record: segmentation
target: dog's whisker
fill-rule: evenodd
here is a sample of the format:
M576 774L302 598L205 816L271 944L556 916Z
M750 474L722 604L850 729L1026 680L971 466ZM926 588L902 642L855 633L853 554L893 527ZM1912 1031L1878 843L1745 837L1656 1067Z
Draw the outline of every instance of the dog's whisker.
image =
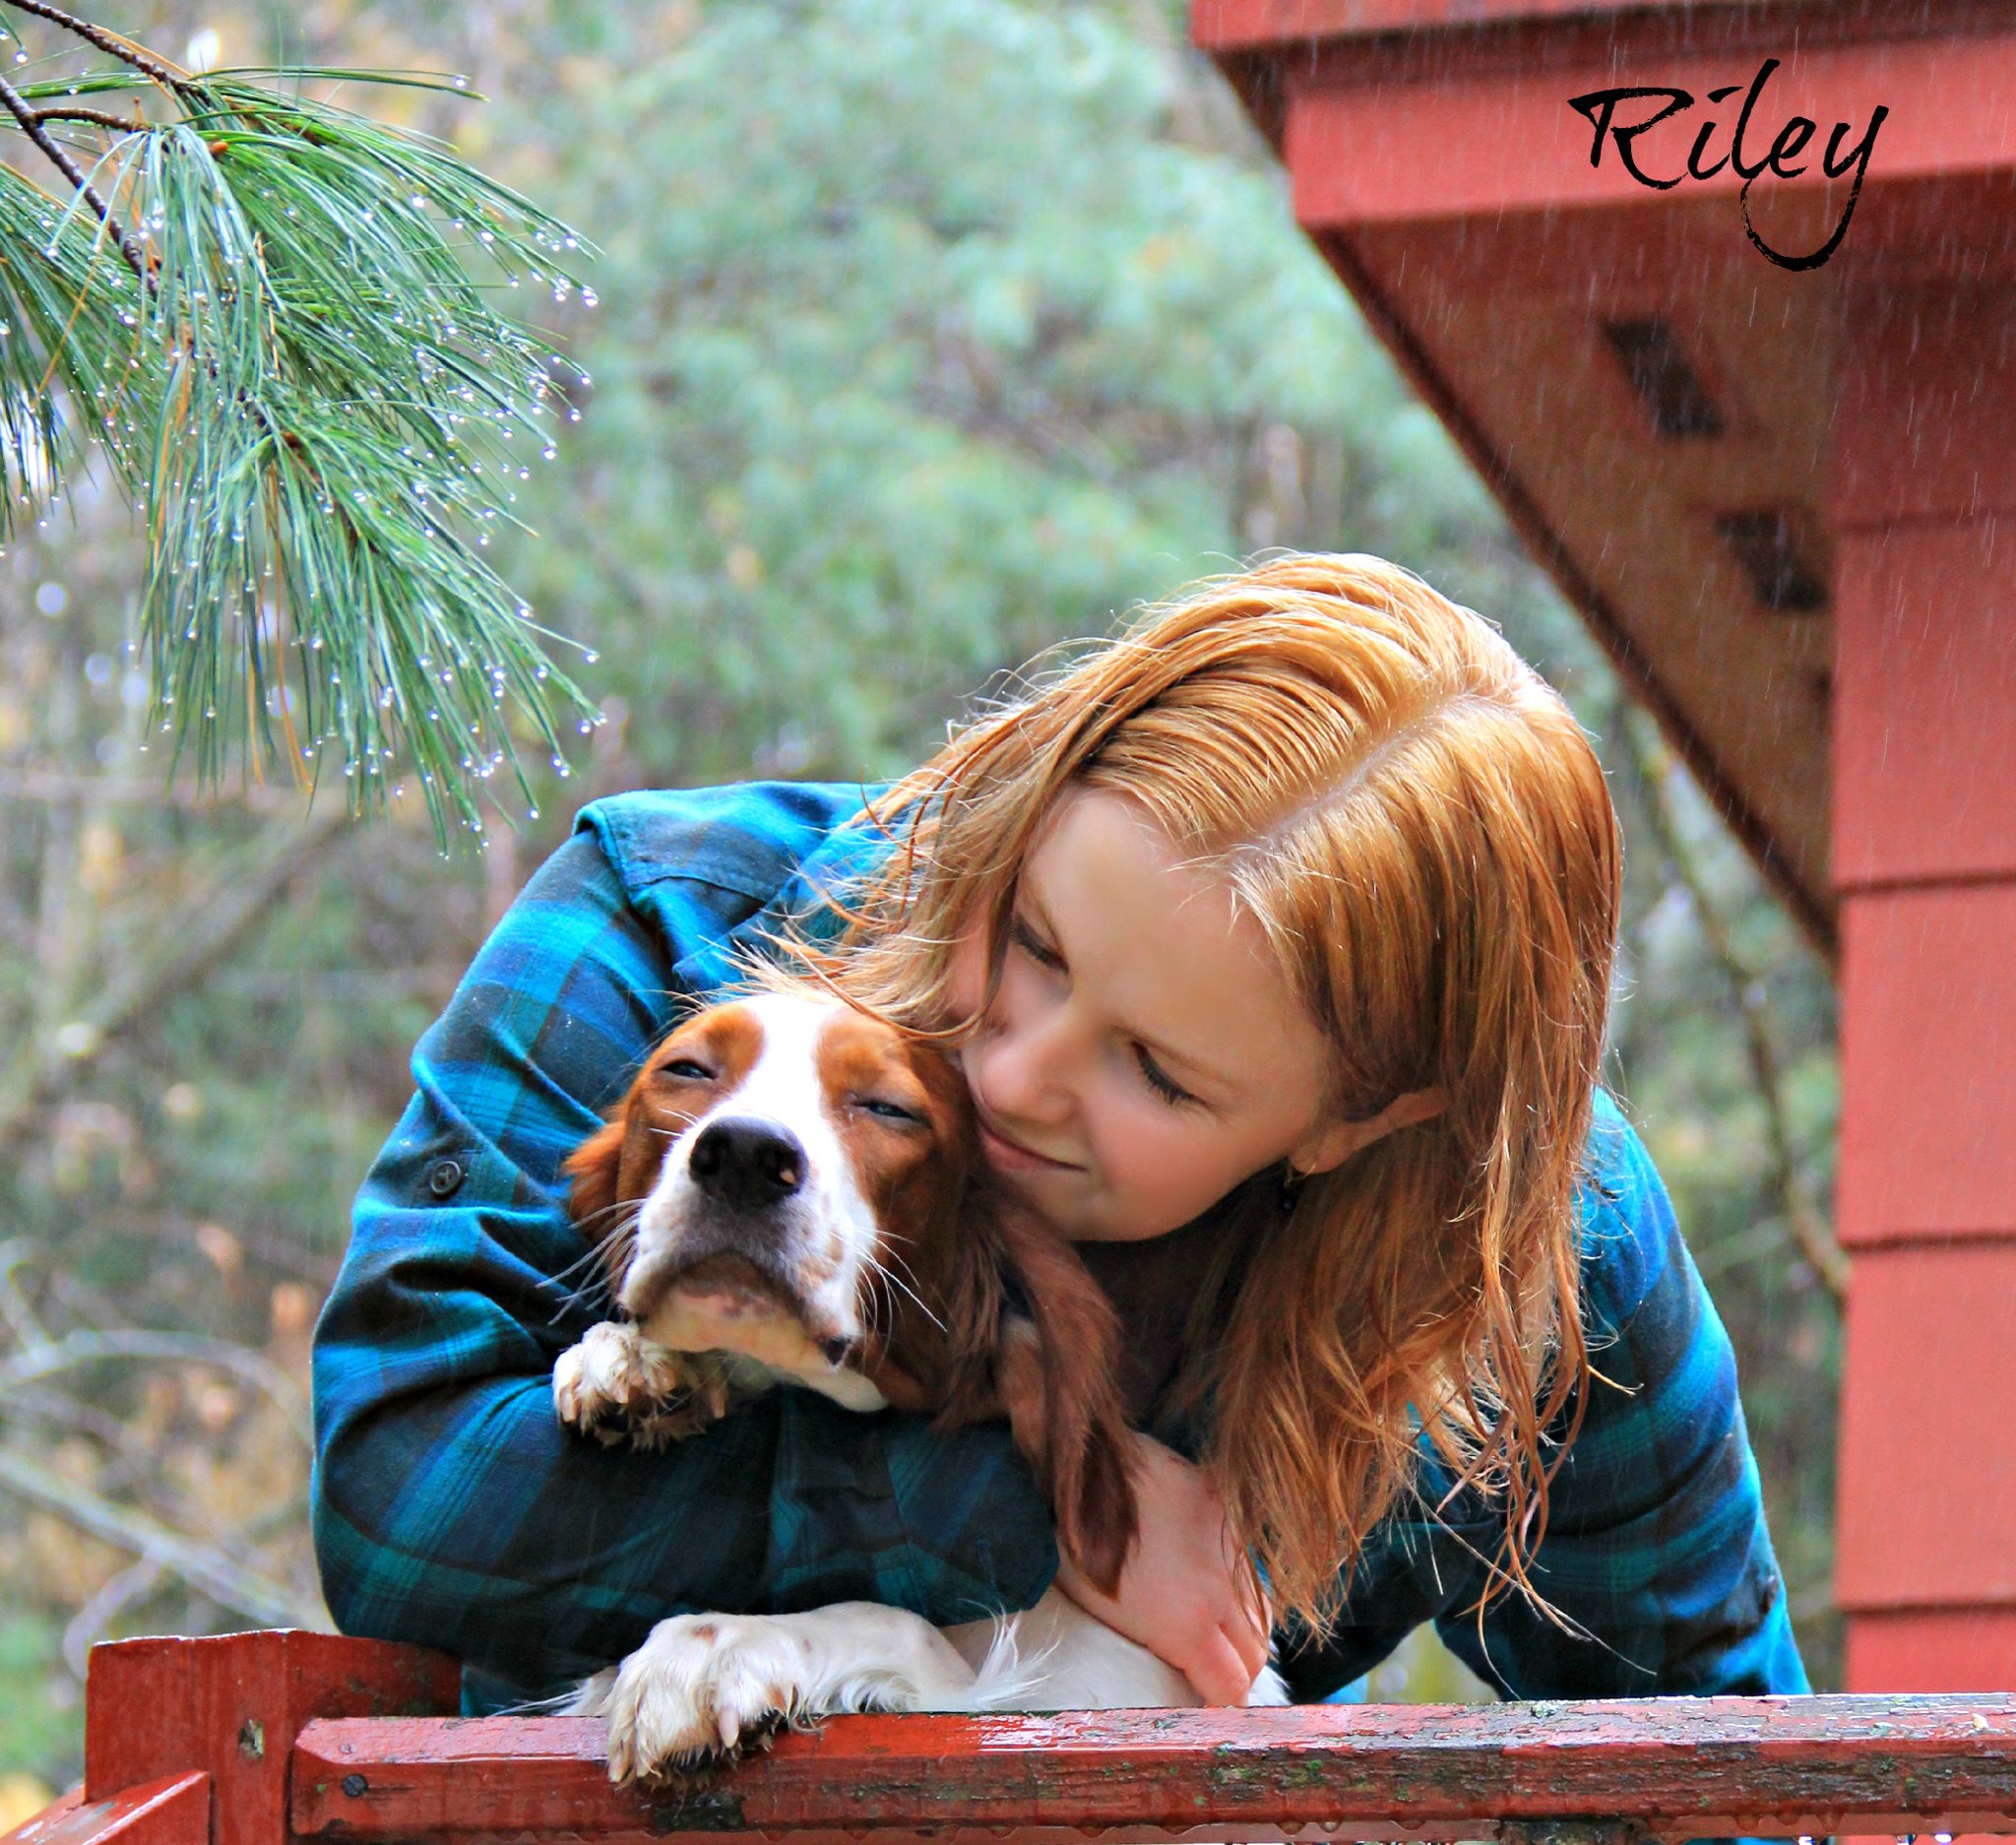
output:
M943 1320L936 1314L915 1290L891 1270L877 1262L873 1266L886 1282L900 1288L916 1305L921 1312L942 1332L950 1332Z
M628 1215L591 1242L582 1254L550 1278L556 1281L563 1280L601 1257L626 1236L634 1233L641 1217L642 1201L626 1201L619 1205L607 1207L612 1210L626 1210Z
M892 1277L898 1279L912 1298L941 1331L947 1330L944 1324L925 1303L922 1297L915 1273L900 1250L892 1245L886 1252L902 1270L902 1277L896 1277L895 1270L890 1270Z
M586 1231L599 1219L627 1211L634 1213L642 1209L643 1199L619 1199L576 1221L576 1228Z
M608 1275L591 1273L589 1279L572 1288L565 1285L585 1271L594 1271L624 1239L635 1237L642 1212L642 1200L620 1201L604 1209L626 1214L605 1233L592 1241L584 1253L544 1281L559 1293L548 1324L555 1324L569 1309L590 1304L606 1304L612 1288Z

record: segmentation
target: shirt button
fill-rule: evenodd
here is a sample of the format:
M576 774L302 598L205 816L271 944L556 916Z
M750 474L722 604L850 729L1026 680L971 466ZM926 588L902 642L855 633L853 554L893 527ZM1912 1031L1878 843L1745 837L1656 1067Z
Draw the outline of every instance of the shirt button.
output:
M453 1195L462 1184L465 1175L463 1167L454 1159L443 1159L434 1164L427 1173L425 1182L428 1192L437 1199L445 1199Z

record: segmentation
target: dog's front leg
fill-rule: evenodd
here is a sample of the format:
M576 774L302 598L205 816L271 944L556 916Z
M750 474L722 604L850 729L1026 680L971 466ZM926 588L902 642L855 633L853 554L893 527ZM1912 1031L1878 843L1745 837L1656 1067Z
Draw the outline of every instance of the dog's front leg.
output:
M729 1754L786 1724L798 1725L848 1710L970 1709L976 1674L938 1630L913 1614L865 1603L848 1603L790 1616L689 1615L662 1621L630 1658L585 1683L568 1712L608 1717L607 1760L612 1781L651 1780Z

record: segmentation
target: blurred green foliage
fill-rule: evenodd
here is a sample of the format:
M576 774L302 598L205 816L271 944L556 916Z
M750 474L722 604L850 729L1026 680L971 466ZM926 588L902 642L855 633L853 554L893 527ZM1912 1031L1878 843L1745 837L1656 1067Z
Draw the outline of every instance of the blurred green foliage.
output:
M210 27L228 61L276 58L468 71L488 107L414 93L398 103L601 245L593 313L538 304L593 377L557 458L520 490L536 541L497 548L544 620L598 651L581 675L606 716L517 835L496 822L485 858L442 861L421 816L404 810L360 837L303 817L284 788L202 810L164 794L141 742L125 641L141 553L115 507L84 489L0 564L0 1235L25 1244L19 1299L50 1330L130 1323L202 1329L301 1368L307 1314L342 1251L349 1195L407 1097L405 1055L515 887L598 791L766 775L876 778L919 759L970 694L1056 641L1104 632L1119 610L1272 544L1373 549L1492 616L1566 692L1606 755L1630 847L1615 1069L1735 1339L1776 1535L1816 1683L1839 1677L1829 1581L1837 1315L1786 1224L1728 970L1647 817L1662 797L1695 882L1726 920L1779 1036L1801 1182L1825 1206L1835 1128L1834 998L1826 976L1697 794L1642 778L1613 675L1291 221L1283 179L1163 0L763 0L581 9L536 0L464 7L317 0L273 40L266 14L176 4L98 11L173 53ZM45 1396L0 1395L0 1442L57 1456L80 1490L145 1507L313 1597L299 1512L303 1457L261 1399L213 1369L102 1366ZM55 1636L130 1560L0 1491L0 1763L60 1784L78 1765L77 1713ZM235 1616L166 1575L95 1618L105 1632L234 1624ZM1447 1695L1445 1667L1425 1658L1406 1676Z

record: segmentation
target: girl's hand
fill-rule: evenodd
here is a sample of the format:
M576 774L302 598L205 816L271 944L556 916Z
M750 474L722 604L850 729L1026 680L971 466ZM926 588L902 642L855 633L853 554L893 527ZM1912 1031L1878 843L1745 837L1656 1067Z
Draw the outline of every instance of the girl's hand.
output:
M1097 1618L1146 1647L1186 1676L1207 1703L1243 1706L1253 1682L1268 1661L1272 1613L1227 1524L1223 1503L1200 1470L1153 1438L1135 1433L1131 1472L1139 1506L1140 1534L1111 1598L1090 1585L1067 1556L1061 1561L1055 1585Z

